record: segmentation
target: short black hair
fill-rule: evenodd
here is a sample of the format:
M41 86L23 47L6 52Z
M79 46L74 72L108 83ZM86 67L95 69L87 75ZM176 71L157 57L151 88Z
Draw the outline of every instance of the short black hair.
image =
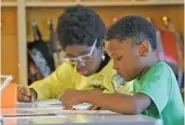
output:
M149 21L143 17L136 15L130 15L132 16L128 16L124 17L111 26L108 31L105 39L108 41L112 39L117 39L121 41L121 40L130 39L134 39L132 40L134 44L138 44L143 41L146 40L148 41L151 46L153 50L156 50L157 46L156 29L154 25Z
M101 46L99 45L103 44L103 40L105 36L106 32L106 27L99 15L93 10L87 7L79 5L76 6L68 7L61 15L58 19L58 24L57 28L58 38L60 42L63 49L64 49L68 46L73 45L85 45L90 46L94 44L95 39L97 39L97 43L96 46Z

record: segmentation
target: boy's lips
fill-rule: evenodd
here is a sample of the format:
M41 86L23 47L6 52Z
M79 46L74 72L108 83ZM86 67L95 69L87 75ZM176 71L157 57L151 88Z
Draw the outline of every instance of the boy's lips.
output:
M121 78L122 77L124 76L119 72L117 72L117 76L118 74Z
M78 69L79 73L83 74L87 74L88 72L89 71L85 68L82 68Z
M117 75L121 76L121 73L117 72Z

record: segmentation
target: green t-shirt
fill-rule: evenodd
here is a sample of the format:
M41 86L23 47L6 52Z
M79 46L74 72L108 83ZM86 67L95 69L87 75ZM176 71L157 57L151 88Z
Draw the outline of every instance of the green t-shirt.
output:
M158 62L158 63L152 66L144 75L139 78L136 79L134 83L134 94L139 93L143 93L150 97L152 101L151 105L144 111L143 110L142 114L156 118L162 120L164 125L184 125L184 109L183 102L177 82L174 74L170 67L164 62Z

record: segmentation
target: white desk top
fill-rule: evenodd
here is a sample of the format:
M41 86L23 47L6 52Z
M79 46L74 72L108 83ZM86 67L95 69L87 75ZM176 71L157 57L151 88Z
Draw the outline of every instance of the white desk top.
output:
M4 108L1 110L1 114L3 117L4 123L5 125L9 124L18 125L25 125L30 124L34 125L47 124L47 125L68 124L68 125L73 124L77 125L80 124L87 125L91 125L95 124L100 125L106 124L107 125L162 125L160 120L155 119L147 116L141 115L123 115L106 110L91 110L93 111L85 110L62 110L62 107L58 105L52 105L52 107L48 105L39 105L36 103L19 103L16 108Z

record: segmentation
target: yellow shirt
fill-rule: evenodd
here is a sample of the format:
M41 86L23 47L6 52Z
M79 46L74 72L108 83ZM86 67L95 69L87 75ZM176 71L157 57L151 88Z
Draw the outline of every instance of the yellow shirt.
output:
M117 84L115 84L115 81L117 81L117 83L119 83L119 80L116 80L112 77L115 76L116 72L113 68L113 63L111 59L108 64L100 71L89 76L84 76L77 72L75 67L73 67L69 64L68 63L64 63L59 67L51 75L47 77L42 80L34 82L29 88L33 88L36 91L37 95L37 100L41 100L53 98L58 98L63 91L70 88L72 89L81 90L91 90L97 87L104 88L104 93L113 93L117 92L131 95L129 94L132 92L133 88L132 84L127 83L120 87L122 88L116 89L118 84Z

